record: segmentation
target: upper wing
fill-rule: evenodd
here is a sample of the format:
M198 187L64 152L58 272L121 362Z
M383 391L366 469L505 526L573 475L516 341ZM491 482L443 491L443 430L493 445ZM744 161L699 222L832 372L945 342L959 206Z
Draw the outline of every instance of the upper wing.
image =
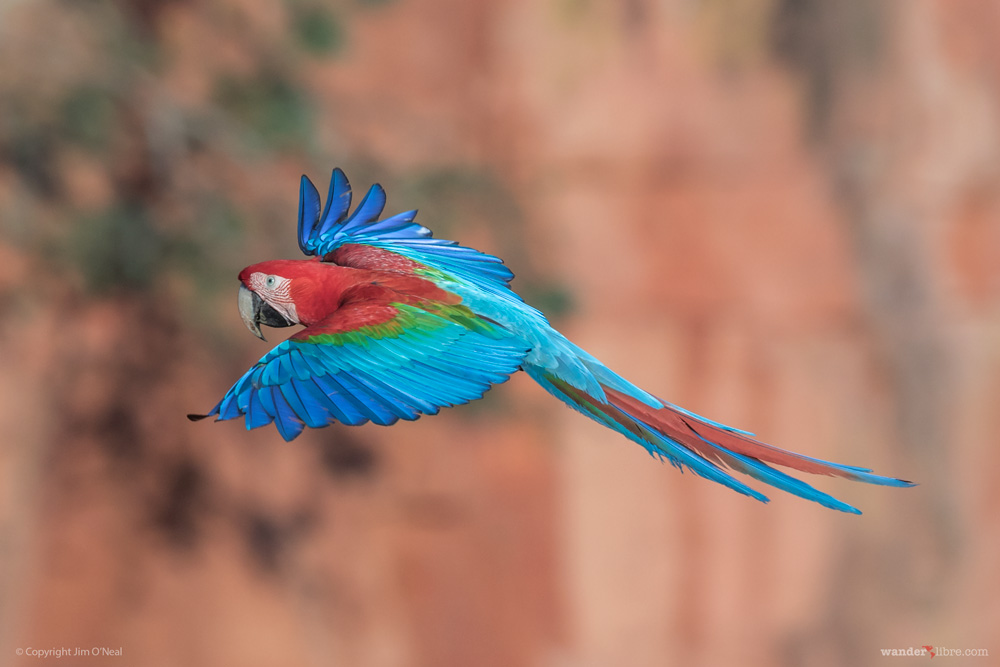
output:
M310 180L303 175L301 184L298 229L298 242L303 253L327 258L344 244L367 245L396 253L449 277L473 284L490 292L502 291L512 296L507 286L513 275L499 258L458 244L454 241L433 238L430 230L414 222L415 209L378 221L386 202L385 190L378 184L373 185L354 212L348 216L352 195L350 185L342 170L338 168L333 171L326 206L321 210L319 193Z
M503 382L518 369L527 351L526 344L490 322L477 317L465 307L426 303L421 306L370 302L345 306L319 325L305 328L269 352L237 381L216 407L205 416L218 415L217 421L245 416L248 430L274 422L285 441L293 439L307 426L317 428L337 422L355 425L369 421L388 426L399 419L414 420L422 414L436 414L441 407L465 403L481 397L493 384Z

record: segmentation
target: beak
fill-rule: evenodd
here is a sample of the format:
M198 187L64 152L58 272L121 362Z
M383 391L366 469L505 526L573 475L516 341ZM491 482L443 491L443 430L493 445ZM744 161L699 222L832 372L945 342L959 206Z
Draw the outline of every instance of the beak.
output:
M261 323L271 327L284 327L291 326L295 323L290 321L268 304L257 294L241 283L238 294L238 308L242 319L247 328L259 338L266 341L260 330Z

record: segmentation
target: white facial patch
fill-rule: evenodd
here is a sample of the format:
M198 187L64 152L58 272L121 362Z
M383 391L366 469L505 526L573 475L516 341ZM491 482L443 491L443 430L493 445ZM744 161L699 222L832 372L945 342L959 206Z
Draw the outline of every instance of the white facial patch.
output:
M253 272L250 277L250 288L255 292L269 305L291 322L298 322L296 307L290 293L291 279L272 274L266 274L262 272Z

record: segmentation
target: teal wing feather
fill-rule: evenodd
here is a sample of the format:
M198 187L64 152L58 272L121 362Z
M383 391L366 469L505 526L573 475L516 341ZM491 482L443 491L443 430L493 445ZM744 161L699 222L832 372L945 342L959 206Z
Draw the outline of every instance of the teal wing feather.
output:
M514 331L530 343L532 350L526 359L527 363L556 373L571 384L603 400L602 382L657 407L661 407L660 401L617 376L553 329L543 314L525 303L507 284L514 276L499 258L458 244L453 241L433 238L430 230L414 222L416 211L408 211L379 221L387 197L379 184L373 185L360 205L350 214L351 186L340 168L333 171L325 207L321 207L320 195L310 180L303 175L301 183L298 228L298 241L303 253L342 263L338 249L351 245L366 246L399 255L418 264L413 271L446 290L460 296L464 304L477 313ZM375 265L360 262L355 255L347 265L357 268L379 268Z
M304 329L269 352L239 379L207 416L217 415L217 421L244 417L248 430L274 422L284 440L294 439L306 426L317 428L336 422L353 425L372 422L386 426L400 420L414 420L423 414L435 414L443 407L461 404L480 398L493 384L502 383L520 366L528 348L525 343L494 324L477 317L463 306L390 304L396 313L384 322L351 328L352 313L339 310L326 322Z
M500 292L519 300L507 287L513 275L498 257L463 246L454 241L434 238L430 230L414 221L416 211L412 210L379 220L386 202L385 190L378 184L372 185L361 203L350 215L351 187L343 171L338 168L333 171L326 203L321 212L319 192L305 175L301 180L298 232L299 245L304 254L326 257L345 244L367 245L396 253L416 262L433 272L441 272L436 277L466 283L492 293Z

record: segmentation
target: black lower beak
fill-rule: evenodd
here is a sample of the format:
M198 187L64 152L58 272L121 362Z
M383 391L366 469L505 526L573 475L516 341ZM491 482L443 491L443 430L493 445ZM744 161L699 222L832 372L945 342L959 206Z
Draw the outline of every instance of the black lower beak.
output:
M262 340L266 340L260 330L260 324L276 328L291 326L296 323L289 320L283 315L268 304L257 294L241 284L238 295L238 306L241 317L249 330Z

